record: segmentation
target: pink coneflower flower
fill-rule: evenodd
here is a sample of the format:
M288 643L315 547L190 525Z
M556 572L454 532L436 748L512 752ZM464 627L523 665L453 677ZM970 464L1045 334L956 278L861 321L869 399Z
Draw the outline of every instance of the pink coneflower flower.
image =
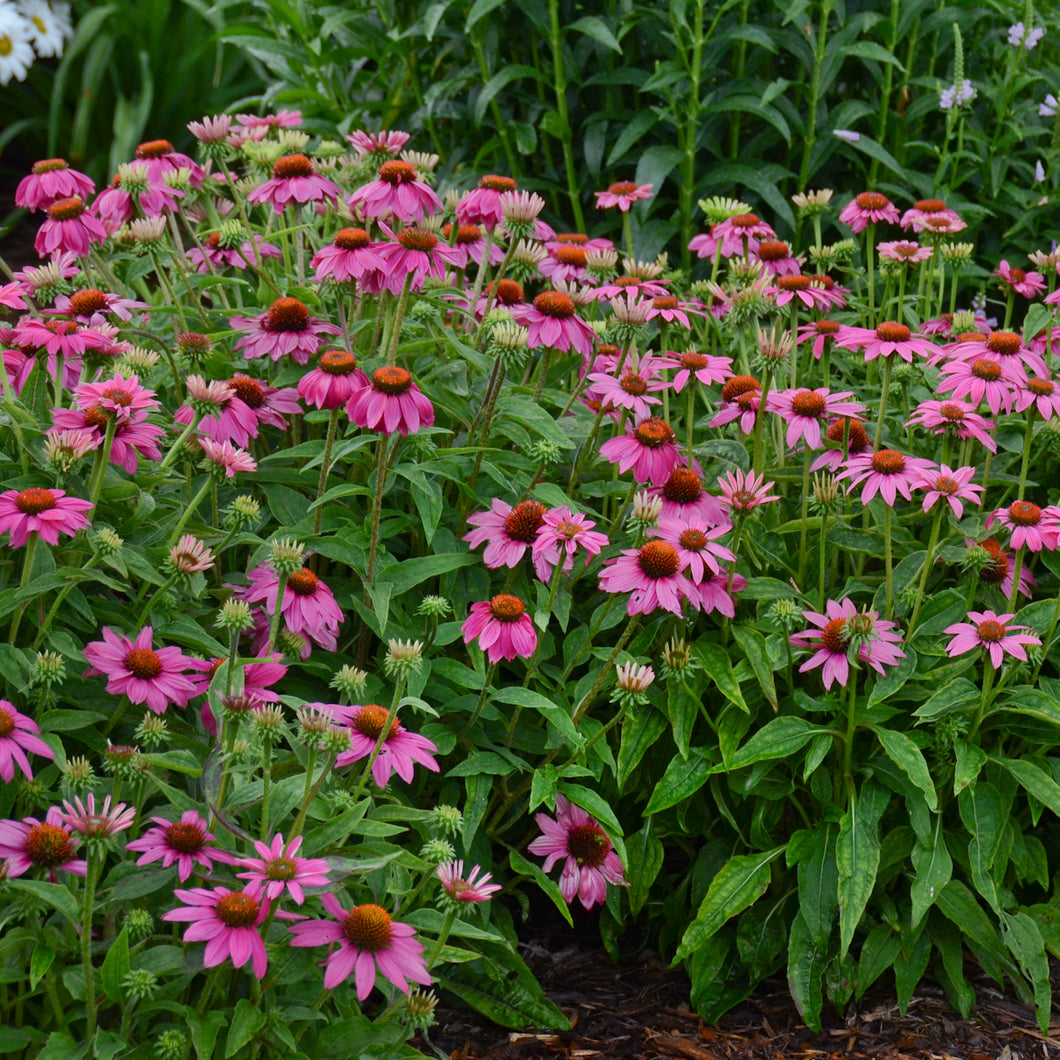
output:
M0 820L0 863L6 862L7 876L11 878L21 876L34 866L48 870L51 879L55 880L55 870L60 869L74 875L86 876L87 862L76 857L78 841L64 824L59 809L53 807L48 810L44 822L28 816L20 821Z
M258 858L241 858L238 864L252 871L237 873L237 877L251 881L244 887L244 893L255 898L263 897L269 901L280 898L286 890L296 905L303 905L305 898L303 887L325 886L329 883L327 859L295 857L305 837L299 835L285 844L282 833L276 833L270 845L256 840L254 845Z
M682 569L687 571L693 583L697 584L722 570L719 560L735 563L737 557L725 546L717 543L717 539L729 533L732 528L729 524L716 525L690 515L680 520L660 519L657 532L660 539L674 546L682 563Z
M694 250L698 257L713 259L719 243L721 257L728 258L736 255L752 257L757 255L760 244L763 240L776 240L776 232L769 224L763 221L755 213L747 213L733 216L713 226L709 233L694 237L689 244L689 249Z
M481 320L486 311L487 305L494 307L504 307L523 306L525 302L525 295L522 286L516 281L505 278L496 283L487 284L474 309L476 319Z
M1011 620L1016 617L1014 613L998 614L991 610L981 612L968 612L969 622L956 623L945 628L944 632L953 635L946 648L947 653L951 658L980 648L988 654L994 670L1001 667L1006 653L1021 661L1027 661L1026 646L1041 646L1041 640L1033 634L1013 632L1031 628L1023 625L1010 625Z
M836 476L837 480L849 479L848 493L863 482L861 503L866 506L878 492L889 506L893 506L899 493L907 500L911 500L911 490L916 487L923 474L934 470L935 465L929 460L904 455L892 449L882 449L877 452L854 455L849 458L840 473Z
M820 309L832 306L832 299L822 288L813 285L810 276L800 274L779 276L774 285L766 288L763 294L774 299L777 309L781 308L795 298L805 307L811 309Z
M464 194L458 203L455 211L458 225L480 225L487 229L496 227L504 222L504 214L502 196L517 192L517 182L512 178L496 175L484 175L479 180L477 187Z
M1011 531L1010 544L1013 549L1025 547L1030 551L1055 550L1060 542L1060 513L1052 506L1045 509L1025 500L1014 501L1008 508L995 509L987 518L985 524L988 531L995 520Z
M926 232L938 236L955 234L967 228L967 224L955 211L947 209L943 211L927 214L914 219L911 223L912 230L917 233Z
M10 701L0 698L0 778L10 784L14 778L14 767L17 765L28 781L33 779L33 774L26 756L26 751L54 760L54 751L39 737L40 728L30 717L19 712Z
M401 131L382 131L378 133L369 133L362 130L356 130L346 136L359 159L363 159L370 155L385 155L394 156L398 155L408 142L411 134Z
M179 881L184 883L198 866L205 874L211 873L214 862L232 864L235 860L231 855L213 845L215 836L208 831L207 821L194 810L186 810L178 821L172 822L162 817L151 817L154 825L139 838L127 844L126 849L140 854L136 864L141 866L160 861L165 868L177 863Z
M464 874L464 862L460 860L445 862L437 866L436 873L446 895L455 902L463 904L487 901L497 892L502 889L500 885L491 883L492 873L485 873L479 878L480 866L475 865L465 879Z
M546 510L544 505L534 500L526 500L512 507L499 498L493 498L490 511L474 513L467 518L468 524L475 528L462 538L473 549L486 542L483 560L487 568L494 569L502 566L513 568L517 566L529 548L535 544L539 529L543 526Z
M884 666L895 666L906 654L896 646L902 642L901 633L894 632L896 623L880 619L874 610L859 611L848 597L839 602L827 600L825 614L803 610L803 617L815 627L792 635L789 639L793 646L816 649L815 653L799 667L800 674L823 664L822 676L826 690L836 681L845 688L849 680L851 648L855 650L857 661L867 664L880 674L884 674Z
M706 312L699 303L687 302L680 301L677 297L667 294L653 299L647 311L648 321L659 319L667 323L678 323L687 330L691 329L692 325L688 315L706 316Z
M65 491L34 487L21 490L7 490L0 494L0 534L8 530L10 547L17 548L25 544L30 534L36 534L47 543L56 546L61 533L73 537L90 524L84 513L94 508L89 501L67 496Z
M477 639L480 649L487 652L490 663L499 662L502 658L511 661L516 657L531 658L537 646L537 635L525 605L518 597L507 593L494 595L491 600L473 603L470 607L468 616L461 628L465 645Z
M599 577L599 586L602 591L610 593L630 593L627 605L627 614L650 613L662 608L680 616L682 609L682 600L687 599L696 605L697 599L690 589L691 583L683 575L686 564L675 546L667 541L652 539L639 548L626 549L618 556L606 561Z
M382 366L373 372L367 385L352 395L348 407L348 415L359 427L387 434L397 431L403 436L417 432L423 427L431 427L434 422L434 406L413 381L411 374L406 369L396 366Z
M418 179L417 168L407 161L388 160L380 166L377 178L357 189L347 201L352 212L360 205L365 217L378 218L392 214L404 224L422 222L425 216L433 214L441 208L440 201L429 185Z
M662 505L660 513L660 519L688 521L695 519L703 520L713 526L728 524L730 520L725 508L720 500L705 490L701 476L687 466L674 467L663 486L652 487L647 491L650 497L659 499Z
M286 583L281 609L283 621L289 631L304 637L328 651L336 651L338 628L344 618L331 590L320 578L304 566L290 575ZM275 614L279 579L271 564L263 564L248 574L248 588L242 598L249 603L264 602L267 614Z
M653 414L652 406L661 405L660 399L650 396L650 390L665 388L659 386L661 369L665 366L661 360L647 353L641 358L630 358L626 363L621 376L617 377L609 372L593 372L587 377L591 385L587 388L586 397L598 401L604 410L624 410L631 413L635 421L646 419Z
M175 545L170 548L169 554L170 562L175 570L183 574L190 574L207 571L213 568L215 560L214 554L201 540L190 534L184 534Z
M151 460L162 459L158 441L165 433L162 428L141 420L132 420L126 423L118 422L113 438L109 460L132 474L137 470L139 457ZM48 432L51 437L65 431L84 431L92 440L92 449L98 448L103 443L109 420L109 414L103 409L95 407L85 410L55 408L52 413L54 428Z
M248 663L243 666L243 698L251 704L251 709L256 709L267 703L279 703L279 695L272 687L286 675L288 667L281 662L282 656L277 655L261 657L261 661ZM225 657L201 661L199 673L191 675L196 688L193 698L206 693L219 669L226 662ZM200 714L204 727L211 736L217 738L216 721L208 699L200 707Z
M1026 374L1011 362L1001 363L995 360L984 358L970 360L957 359L942 364L940 368L941 377L935 389L940 393L952 392L953 399L968 398L976 408L985 401L993 415L1011 411L1018 389L1026 379Z
M1008 367L1011 375L1024 375L1026 371L1048 378L1049 372L1042 357L1025 345L1018 333L998 330L984 337L964 338L946 347L946 353L952 358L966 360L984 358Z
M9 283L0 285L0 307L22 311L27 310L31 307L28 299L29 293L25 285L20 280L15 280Z
M225 114L206 116L200 121L187 122L186 127L200 144L211 144L224 143L229 137L232 126L232 116Z
M818 274L809 274L811 283L815 289L820 289L826 297L832 310L842 308L846 305L847 297L850 293L849 289L840 285L831 277L826 274L820 273Z
M409 731L385 708L376 703L341 709L336 714L336 719L347 723L350 731L350 749L341 753L334 762L337 768L368 758L379 743L380 750L372 765L372 776L379 789L385 788L394 772L408 784L413 780L415 765L420 765L432 772L439 772L439 767L434 756L438 749L432 741L422 735Z
M724 384L721 393L721 401L717 412L708 425L712 427L721 426L739 419L741 431L746 435L753 433L761 399L761 384L755 377L746 375L729 377Z
M570 296L559 291L549 290L536 296L531 305L521 308L515 316L517 323L528 328L527 345L531 350L545 345L562 351L574 350L586 358L591 357L596 335L595 331L576 315L575 305Z
M870 223L884 222L891 224L899 223L899 211L884 194L873 191L867 191L859 194L842 208L838 215L838 221L849 226L855 234L861 233Z
M107 233L101 221L88 212L83 199L77 195L55 201L47 210L47 218L41 226L35 239L34 245L39 257L43 258L61 252L68 252L79 258L86 256L94 244L101 244L105 241Z
M707 614L717 612L730 619L735 617L736 596L747 587L747 579L731 569L722 571L717 574L705 576L701 582L690 585L690 592L698 608Z
M763 504L779 500L779 495L770 495L769 490L774 486L774 482L764 482L764 476L756 474L753 470L747 472L737 470L729 472L726 476L718 478L718 485L722 493L719 502L734 513L746 513Z
M148 304L94 288L85 288L76 291L69 295L59 294L55 299L53 308L44 311L46 315L61 315L66 316L92 327L106 322L106 316L112 314L125 321L132 321L132 310L148 309Z
M119 802L111 806L111 796L107 795L97 811L94 794L89 793L84 804L79 797L75 797L72 804L64 799L60 813L61 820L68 828L89 838L107 838L132 826L137 816L137 810Z
M333 893L326 893L320 900L332 920L309 920L291 925L293 947L315 947L338 942L338 947L330 953L325 962L324 988L333 989L354 973L358 1000L363 1001L371 994L378 972L405 994L409 994L409 981L427 985L432 981L422 954L423 946L415 937L415 928L393 920L386 910L372 903L354 906L347 912Z
M230 441L218 442L211 438L202 435L198 441L208 462L228 478L234 478L237 473L250 473L257 471L257 463L246 450L233 446Z
M965 466L954 470L943 464L937 470L924 472L918 485L926 491L923 503L923 512L927 512L941 499L948 501L955 517L960 520L963 515L963 500L979 505L983 499L977 495L982 493L984 488L971 482L976 470L973 466Z
M485 249L485 235L481 226L474 224L465 223L457 225L454 234L454 226L450 224L443 225L442 234L447 242L452 242L452 249L455 253L450 260L456 268L466 270L470 264L481 265ZM488 263L496 265L504 259L504 249L495 243L490 246Z
M190 183L193 188L201 188L205 173L201 166L185 154L176 151L171 143L165 140L156 140L140 143L135 152L135 159L144 163L152 180L164 182L166 174L177 174L183 169L190 170Z
M914 206L905 211L900 220L900 227L904 230L911 228L918 222L929 216L941 214L951 213L942 201L935 199L924 199L916 202Z
M405 283L409 278L412 290L420 291L427 276L444 279L447 265L456 264L461 254L456 248L447 246L428 230L414 226L406 226L394 235L394 241L377 244L378 255L382 262L381 270L384 286L394 294L400 294ZM388 235L392 234L386 226L380 225Z
M979 579L988 584L997 586L1006 600L1011 598L1013 586L1013 578L1015 571L1015 558L1012 552L1003 548L995 538L991 537L977 543L965 537L965 546L970 548L976 545L986 550L990 558L986 565L978 570ZM1024 563L1020 568L1019 593L1030 599L1036 580Z
M848 349L862 348L866 364L879 356L887 357L895 353L908 363L912 363L914 354L919 354L929 359L940 356L942 352L938 347L922 336L913 334L908 326L898 322L888 321L880 324L874 329L851 327L836 339L836 345Z
M597 820L584 810L570 802L561 794L556 795L556 818L543 813L535 813L535 820L543 834L528 845L529 852L545 857L543 868L547 874L560 859L564 860L560 881L560 891L569 905L577 897L586 910L605 902L608 883L626 886L624 870L609 838Z
M212 891L204 888L176 889L174 895L184 905L162 915L162 920L170 922L191 922L184 934L184 942L205 941L204 967L215 967L228 958L236 968L241 968L249 961L255 976L260 980L266 975L268 960L267 951L258 930L269 912L269 902L260 902L246 891L233 891L225 887L217 887Z
M657 282L637 276L630 276L624 275L617 278L611 282L592 289L589 293L590 298L597 301L609 300L625 296L634 299L653 299L657 297L664 297L670 293L665 287Z
M193 246L186 251L187 257L197 272L204 274L210 271L211 265L216 271L230 266L244 271L252 265L262 265L267 258L278 258L282 256L280 248L273 244L266 242L263 236L255 233L248 239L236 239L229 242L221 233L213 232L202 243L202 249Z
M801 271L800 261L791 256L789 245L785 242L780 240L765 240L759 243L756 256L763 266L766 272L776 277L798 275Z
M112 233L137 217L157 217L176 208L179 199L184 198L184 193L157 180L151 180L145 165L130 165L122 167L109 186L100 193L92 204L92 211L103 223L108 232Z
M87 430L81 429L59 430L50 429L45 435L44 455L48 461L64 469L69 469L86 456L88 452L94 451L100 443L98 436Z
M828 448L812 461L810 468L811 472L826 469L832 472L836 472L846 459L871 448L872 442L862 424L854 419L842 417L833 422L825 433L823 438L828 442L835 443L836 448Z
M535 569L539 563L545 568L538 572L542 581L549 579L554 569L562 560L564 574L573 570L574 558L579 549L585 552L585 565L609 543L607 535L592 529L596 524L582 513L572 513L569 507L565 505L545 511L532 546Z
M992 275L997 276L1002 280L1002 286L1017 293L1029 299L1033 299L1046 290L1046 284L1043 275L1036 271L1029 271L1010 265L1004 258L999 267Z
M246 447L251 439L258 437L260 425L270 425L286 431L287 422L283 415L296 415L302 412L294 388L275 388L261 380L236 372L230 379L220 384L225 391L218 391L216 382L206 386L199 377L188 376L189 396L197 403L215 404L211 395L219 395L222 403L217 414L204 416L198 426L203 434L217 442L232 442L241 447ZM195 416L192 407L183 405L173 416L177 423L190 424Z
M311 316L307 307L298 298L282 297L273 302L267 311L254 318L236 316L229 319L230 326L247 332L235 345L236 350L242 349L244 357L249 360L269 356L274 362L289 354L297 364L305 365L311 356L317 353L327 337L341 334L341 328Z
M653 391L664 389L669 385L676 394L681 392L692 379L705 386L723 383L732 376L732 358L706 354L696 351L687 351L680 353L670 351L660 355L659 360L664 368L678 368L669 384L653 381L648 388Z
M638 424L628 433L611 439L600 446L600 455L609 462L618 464L619 470L623 474L632 469L636 482L662 486L682 458L673 431L665 421L652 416Z
M163 714L171 702L182 708L195 693L194 683L185 672L195 662L175 647L152 648L153 629L146 625L133 640L113 633L108 626L102 629L103 640L87 644L84 649L85 658L90 664L83 676L104 674L108 677L107 692L116 695L127 695L131 704L145 703L155 713Z
M58 200L76 196L86 202L94 192L94 183L88 176L71 168L63 158L53 158L35 162L30 173L20 181L15 194L15 204L32 212L46 209Z
M272 178L247 194L247 201L256 204L271 203L278 217L289 204L303 206L309 203L327 203L334 206L341 190L333 181L316 173L313 161L301 153L278 158L273 166Z
M1051 419L1053 415L1060 415L1060 390L1051 378L1033 377L1024 380L1016 394L1014 407L1016 412L1023 412L1036 404L1038 414L1045 420Z
M808 341L812 341L812 352L815 359L819 360L823 354L826 344L833 342L846 330L846 326L831 320L820 320L800 325L797 332L797 346Z
M339 349L330 349L321 354L317 362L317 366L301 378L296 390L306 403L320 409L335 409L346 405L357 392L369 385L368 378L358 366L358 360L353 353Z
M788 389L771 392L767 398L766 410L777 413L787 422L786 443L792 449L801 438L809 449L821 448L821 421L823 417L842 416L858 419L867 409L861 403L845 400L854 396L852 392L831 393L826 387L814 390L804 389Z
M587 255L583 246L560 244L550 254L539 262L538 269L542 276L546 278L552 286L580 284L592 284L594 280L586 274Z
M949 430L954 430L959 439L975 438L991 452L997 452L997 444L988 432L994 429L995 424L974 411L974 406L966 402L953 400L946 401L928 400L920 403L905 426L917 424L926 428L939 435Z
M934 247L924 246L911 241L903 240L879 243L876 248L881 258L909 265L918 264L930 259L934 252Z
M137 375L133 374L127 379L120 374L111 379L95 383L82 383L74 389L74 402L81 410L100 409L120 423L138 422L141 418L135 414L159 408L161 403L155 399L155 392L141 386Z
M338 230L331 244L318 250L311 259L311 267L315 270L314 278L318 284L330 279L339 283L362 282L367 276L374 280L382 271L384 264L379 252L381 244L373 243L365 229L350 227Z
M603 209L616 207L623 212L629 211L635 201L651 198L653 184L638 185L634 182L626 181L620 181L609 186L607 190L594 192L597 201L596 208Z

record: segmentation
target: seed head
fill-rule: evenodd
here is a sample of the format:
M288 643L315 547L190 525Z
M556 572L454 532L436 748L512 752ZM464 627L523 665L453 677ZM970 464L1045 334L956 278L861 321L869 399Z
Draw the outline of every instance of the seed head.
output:
M366 686L368 675L364 670L344 664L333 676L330 682L330 686L338 690L343 697L352 702L360 698Z
M145 747L150 750L156 749L164 744L168 736L168 728L164 717L148 711L135 731L135 738Z
M166 1030L155 1039L154 1047L155 1053L155 1060L186 1060L190 1043L186 1035L177 1030Z
M144 969L133 969L126 974L122 981L122 987L127 994L137 1001L153 997L158 990L158 979L154 972Z
M653 497L646 491L641 490L634 495L631 513L626 523L639 545L648 533L656 529L662 510L663 502L661 497Z
M460 833L463 826L463 815L459 809L451 805L441 804L432 811L428 826L432 831L443 836L454 836Z
M146 909L138 908L132 908L127 912L125 920L130 935L137 941L151 935L153 931L154 918Z
M108 527L99 527L90 537L90 543L96 553L104 557L112 557L121 552L124 542L122 538L112 529Z
M790 631L801 617L801 611L796 601L792 598L783 598L773 602L767 613L767 619L773 626L786 632Z
M392 678L400 676L407 679L410 675L421 673L423 664L422 655L423 645L421 641L389 639L387 652L383 664L385 673Z
M420 857L432 865L438 865L455 858L455 849L449 841L443 838L432 838L425 843L420 851Z
M64 786L75 792L83 792L91 786L95 778L92 767L88 759L82 756L68 758L62 769Z
M273 566L279 577L286 578L302 568L306 546L292 538L285 537L270 541L270 558Z
M143 764L138 746L113 744L109 742L104 752L104 769L113 776L130 779L141 774L143 770Z
M252 624L252 615L250 605L244 601L237 600L229 598L220 609L215 624L231 633L238 634L249 628Z
M239 529L257 521L261 511L261 506L255 499L248 495L241 495L236 497L226 511L224 517L224 524L226 529Z

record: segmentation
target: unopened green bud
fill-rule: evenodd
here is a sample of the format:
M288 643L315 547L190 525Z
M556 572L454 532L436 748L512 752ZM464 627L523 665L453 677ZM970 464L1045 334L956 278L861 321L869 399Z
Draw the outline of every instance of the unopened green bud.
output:
M456 836L463 827L463 815L458 808L447 804L443 804L436 807L432 813L429 827L434 831L443 835Z
M302 568L305 551L305 545L295 539L286 537L270 541L270 556L271 562L278 576L287 577Z
M244 601L229 599L222 605L215 623L219 627L233 633L240 633L250 627L253 622L250 605Z
M445 838L433 838L425 843L420 852L420 857L424 860L435 865L441 864L455 857L455 849Z

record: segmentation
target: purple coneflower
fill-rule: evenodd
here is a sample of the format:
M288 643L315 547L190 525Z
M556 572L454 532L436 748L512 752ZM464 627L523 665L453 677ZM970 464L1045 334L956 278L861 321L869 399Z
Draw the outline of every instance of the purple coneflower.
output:
M503 659L510 661L517 657L531 658L537 646L537 635L524 602L512 594L502 593L494 596L489 600L471 604L468 617L461 628L465 645L477 640L480 649L487 652L490 663L496 663Z
M944 632L953 636L946 648L947 654L952 657L981 648L988 655L994 669L1001 668L1006 653L1021 661L1027 661L1026 646L1041 645L1041 640L1033 634L1013 632L1019 630L1026 630L1031 627L1010 624L1015 614L998 614L991 610L981 612L968 612L969 622L956 623L945 628Z
M144 703L155 713L164 713L170 703L183 707L195 692L194 684L186 673L193 661L175 647L152 648L153 629L146 625L133 640L116 634L108 627L102 629L103 640L86 644L83 654L91 666L83 673L87 676L103 674L108 677L107 692L116 695L126 694L132 704Z

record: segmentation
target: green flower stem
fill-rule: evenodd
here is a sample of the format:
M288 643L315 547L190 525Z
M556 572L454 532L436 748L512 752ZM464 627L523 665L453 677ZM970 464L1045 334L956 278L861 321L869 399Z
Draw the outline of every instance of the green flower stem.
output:
M409 299L413 274L409 272L406 276L390 325L390 339L386 363L391 366L396 363L397 352L400 341L401 331Z
M686 419L688 465L690 469L694 467L694 426L696 389L696 380L690 375L686 385L687 392Z
M190 330L187 323L182 304L171 283L167 271L164 267L158 254L152 251L151 257L155 273L171 305L176 311L180 324L182 333ZM116 290L121 288L110 288Z
M1012 578L1012 587L1008 603L1009 611L1014 613L1016 610L1016 604L1018 599L1020 578L1023 566L1025 549L1021 547L1016 553Z
M484 235L484 246L481 260L478 267L469 304L473 312L484 289L486 275L488 274L490 252L494 244L496 233L495 227L488 227ZM457 226L455 222L453 226L454 240L457 230Z
M20 592L25 590L29 584L36 550L38 546L39 534L31 533L27 540L23 558L23 563L19 587ZM22 617L30 601L26 600L19 604L12 619L8 637L8 643L14 646Z
M70 580L62 587L42 623L32 646L32 651L37 651L43 642L54 618L65 599L78 582ZM100 558L100 554L93 554L80 567L82 574L96 565Z
M850 693L848 702L845 731L844 736L842 781L848 793L853 794L854 790L853 767L853 747L857 724L857 670L852 667L850 674ZM842 801L842 787L837 792L837 803Z
M184 444L194 432L204 417L204 413L196 412L191 423L187 425L170 448L156 471L162 473L168 469L182 452Z
M102 851L96 851L94 842L90 842L86 844L87 856L87 867L81 914L81 954L85 985L85 1004L87 1019L85 1035L85 1041L91 1044L95 1036L97 1018L95 980L91 951L92 937L92 924L96 883L99 869L102 865Z
M871 222L866 227L865 251L867 270L867 283L869 327L875 327L877 323L875 303L875 223Z
M751 471L760 472L761 464L761 442L763 427L763 423L766 418L765 413L766 402L772 382L772 369L767 369L764 374L763 385L760 397L759 408L756 414L753 443L753 457Z
M922 603L927 580L933 565L935 552L938 543L943 513L943 504L940 499L936 504L936 509L930 533L927 551L918 586L917 595L908 625L910 633L915 627L916 622Z
M634 262L635 258L632 236L630 209L621 211L623 226L624 239L626 246L627 255L630 260ZM661 342L661 348L666 348L665 342Z
M820 607L821 613L825 612L826 600L826 575L828 551L827 546L827 530L828 510L826 507L822 509L819 551L819 583Z
M212 476L208 474L203 484L182 513L176 527L171 535L166 547L171 548L178 542L188 522L210 490L213 483Z
M151 596L141 610L136 621L135 628L139 629L143 627L144 621L157 601L177 580L180 572L174 571L167 579Z
M635 633L642 616L638 613L631 616L624 630L612 651L596 681L577 707L572 718L572 722L575 728L594 703L596 697L610 673L614 663L621 652Z
M1032 404L1026 411L1026 417L1020 473L1017 496L1017 500L1023 500L1028 474L1035 410Z
M541 399L554 353L553 347L549 346L545 348L540 360L538 368L538 375L532 400L535 405L540 405Z
M265 653L266 657L274 649L277 639L282 616L283 605L289 574L281 570L278 574L278 581L273 612L270 619L269 637Z
M991 693L996 675L996 671L984 653L984 669L982 685L981 698L968 733L968 739L969 745L973 742L978 732L993 697Z
M893 367L893 358L897 354L891 354L885 358L884 363L880 404L875 431L874 450L878 450L880 446L890 383Z
M91 473L89 485L89 499L93 506L97 503L102 487L117 426L116 418L113 414L108 417L107 426L102 445L97 452Z
M301 808L290 833L288 842L300 835L304 824L308 809L331 771L337 756L329 755L316 782L307 791ZM311 779L313 766L315 759L315 748L310 748L310 764L307 774L307 781Z
M892 526L892 509L885 501L884 519L885 553L886 601L886 619L891 620L893 612L893 553L891 536Z
M352 793L351 798L354 803L359 798L365 787L375 761L378 756L387 737L396 723L399 704L404 685L404 677L396 676L394 689L386 723L381 729L375 745L363 768L356 787Z
M437 961L445 944L457 917L458 910L454 903L447 911L444 921L436 942L426 962L428 970L432 968Z
M802 587L806 576L809 504L810 494L810 474L811 450L807 449L804 455L802 483L801 516L798 580L798 585Z
M377 444L376 484L373 502L368 563L366 581L369 586L373 583L378 550L380 521L384 486L385 486L387 465L386 461L388 440L386 434L380 433Z
M497 668L497 663L490 663L485 675L481 692L475 707L468 722L461 731L460 735L464 736L473 728L485 706Z
M567 182L567 187L576 229L579 233L586 229L578 191L578 185L573 158L570 125L566 96L567 85L565 75L562 52L562 39L560 29L559 0L548 0L549 26L549 36L553 59L553 81L560 129L566 131L566 135L561 137Z
M598 632L618 597L617 594L609 594L598 619L590 628L588 637L582 646L575 654L567 665L560 680L560 684L566 684L570 677L575 667L582 657L591 646L596 633Z
M324 507L319 503L325 491L330 467L331 456L337 432L337 424L342 408L336 408L331 410L318 482L316 497L317 505L313 532L314 536L318 536L320 532Z
M813 67L811 72L809 101L804 111L806 118L803 155L800 167L798 191L802 192L806 191L809 178L812 153L816 140L816 127L817 113L820 95L820 76L827 54L827 36L828 24L832 7L832 0L823 0L820 6L820 20L814 54ZM817 238L817 246L821 244L819 232ZM815 216L815 230L819 221Z

